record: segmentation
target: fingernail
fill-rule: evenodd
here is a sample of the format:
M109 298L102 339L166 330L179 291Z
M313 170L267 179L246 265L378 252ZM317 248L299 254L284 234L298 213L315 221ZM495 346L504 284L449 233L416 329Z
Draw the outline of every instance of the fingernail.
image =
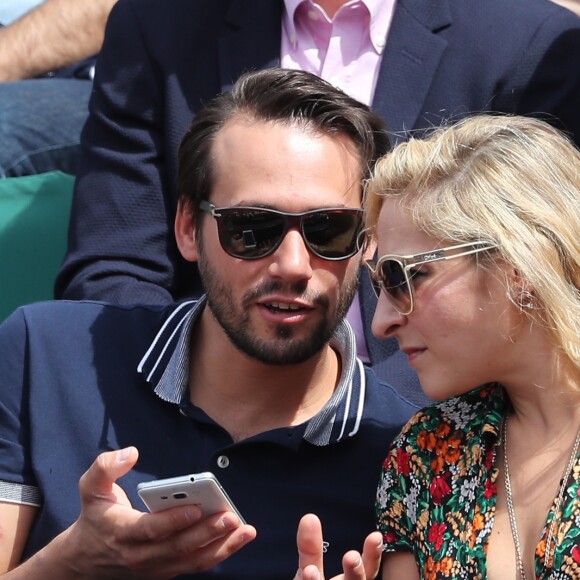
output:
M249 536L245 534L242 534L240 537L240 543L241 545L245 545L248 541L249 540Z
M223 525L224 529L229 530L234 529L238 524L238 520L234 517L230 516L226 516L222 518L221 523Z
M129 457L131 453L131 447L129 447L118 450L116 454L116 458L119 463L124 463Z
M191 523L193 523L197 522L200 518L200 512L197 508L193 508L189 507L191 508L186 508L184 511L184 515L187 521Z

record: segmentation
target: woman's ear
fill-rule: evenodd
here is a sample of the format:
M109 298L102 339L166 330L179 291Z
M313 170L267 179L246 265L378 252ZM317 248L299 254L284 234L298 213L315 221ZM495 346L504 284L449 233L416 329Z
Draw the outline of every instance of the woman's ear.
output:
M508 274L508 291L510 300L521 310L526 310L535 308L537 306L537 302L533 286L531 285L529 281L525 278L516 270L512 268Z
M196 231L195 220L191 210L190 206L180 199L178 204L174 227L175 236L178 247L184 259L191 262L197 261L198 257L196 238Z

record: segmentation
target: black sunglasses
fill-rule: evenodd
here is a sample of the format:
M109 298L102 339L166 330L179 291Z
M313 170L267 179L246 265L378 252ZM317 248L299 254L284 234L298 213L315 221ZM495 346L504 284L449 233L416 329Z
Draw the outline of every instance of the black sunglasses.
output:
M199 204L200 209L211 214L217 222L219 240L222 247L229 255L237 258L249 260L262 258L271 254L279 247L288 231L291 227L299 230L306 245L313 254L326 260L337 261L348 259L360 251L357 242L362 227L363 211L359 208L331 208L317 209L299 213L287 213L275 210L256 207L233 207L219 208L204 199Z
M383 291L394 307L400 314L410 315L414 308L414 296L413 277L423 264L466 256L493 249L497 247L494 243L482 242L474 242L461 244L449 247L436 249L419 254L403 256L397 255L386 255L379 258L376 262L372 260L366 261L375 294L379 297L381 291Z

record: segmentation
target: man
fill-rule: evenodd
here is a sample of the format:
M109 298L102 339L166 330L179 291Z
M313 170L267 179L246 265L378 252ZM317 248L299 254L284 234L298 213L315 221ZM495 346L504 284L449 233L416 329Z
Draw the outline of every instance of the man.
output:
M0 177L14 177L57 170L74 174L78 163L80 132L88 114L88 102L91 91L95 56L102 44L106 20L116 0L53 0L37 1L23 0L13 7L11 3L0 10L0 123Z
M309 73L275 69L242 76L231 92L215 99L197 115L180 148L178 186L181 193L175 227L176 241L185 259L197 262L207 294L202 300L164 307L117 306L91 302L54 302L23 307L0 327L1 370L0 415L0 571L26 560L13 572L15 578L168 578L180 574L197 574L195 578L291 578L298 564L293 545L299 519L306 512L316 512L324 523L327 570L338 573L343 552L361 543L374 526L374 497L380 469L392 438L414 408L356 360L354 334L343 318L355 293L362 254L358 244L362 223L362 184L375 162L389 147L382 121L366 107ZM144 515L135 489L139 482L203 471L214 472L249 525L243 525L231 512L200 520L196 508L175 507L171 512ZM80 484L80 509L77 499L76 483L87 468Z
M200 292L198 275L179 254L171 232L177 201L175 157L180 136L204 102L228 88L243 71L280 65L314 72L371 106L386 120L394 140L404 138L405 131L422 129L474 111L493 110L525 114L545 112L561 119L570 131L580 134L580 19L545 0L356 0L320 0L316 3L293 0L214 0L210 2L172 1L170 7L162 0L123 0L113 8L99 62L90 116L83 135L83 164L77 181L70 228L69 251L56 284L56 297L104 299L119 303L164 303ZM358 301L349 314L357 332L359 355L381 376L414 401L425 403L414 373L397 371L405 360L394 341L376 341L369 328L376 301L364 276Z

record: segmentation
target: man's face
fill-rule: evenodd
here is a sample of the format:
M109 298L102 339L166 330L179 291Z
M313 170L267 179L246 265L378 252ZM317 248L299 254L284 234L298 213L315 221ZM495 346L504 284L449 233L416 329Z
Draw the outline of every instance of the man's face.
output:
M201 217L196 237L198 263L208 298L208 312L238 349L248 356L267 364L295 364L305 361L321 350L348 309L356 290L360 263L360 253L344 261L331 261L315 256L306 246L299 230L291 228L277 249L268 256L253 260L235 258L226 253L220 245L216 220L208 213ZM213 148L216 179L209 201L219 208L235 206L255 206L294 213L323 208L361 206L360 164L353 145L344 137L319 135L303 127L236 119L229 122L218 134Z

